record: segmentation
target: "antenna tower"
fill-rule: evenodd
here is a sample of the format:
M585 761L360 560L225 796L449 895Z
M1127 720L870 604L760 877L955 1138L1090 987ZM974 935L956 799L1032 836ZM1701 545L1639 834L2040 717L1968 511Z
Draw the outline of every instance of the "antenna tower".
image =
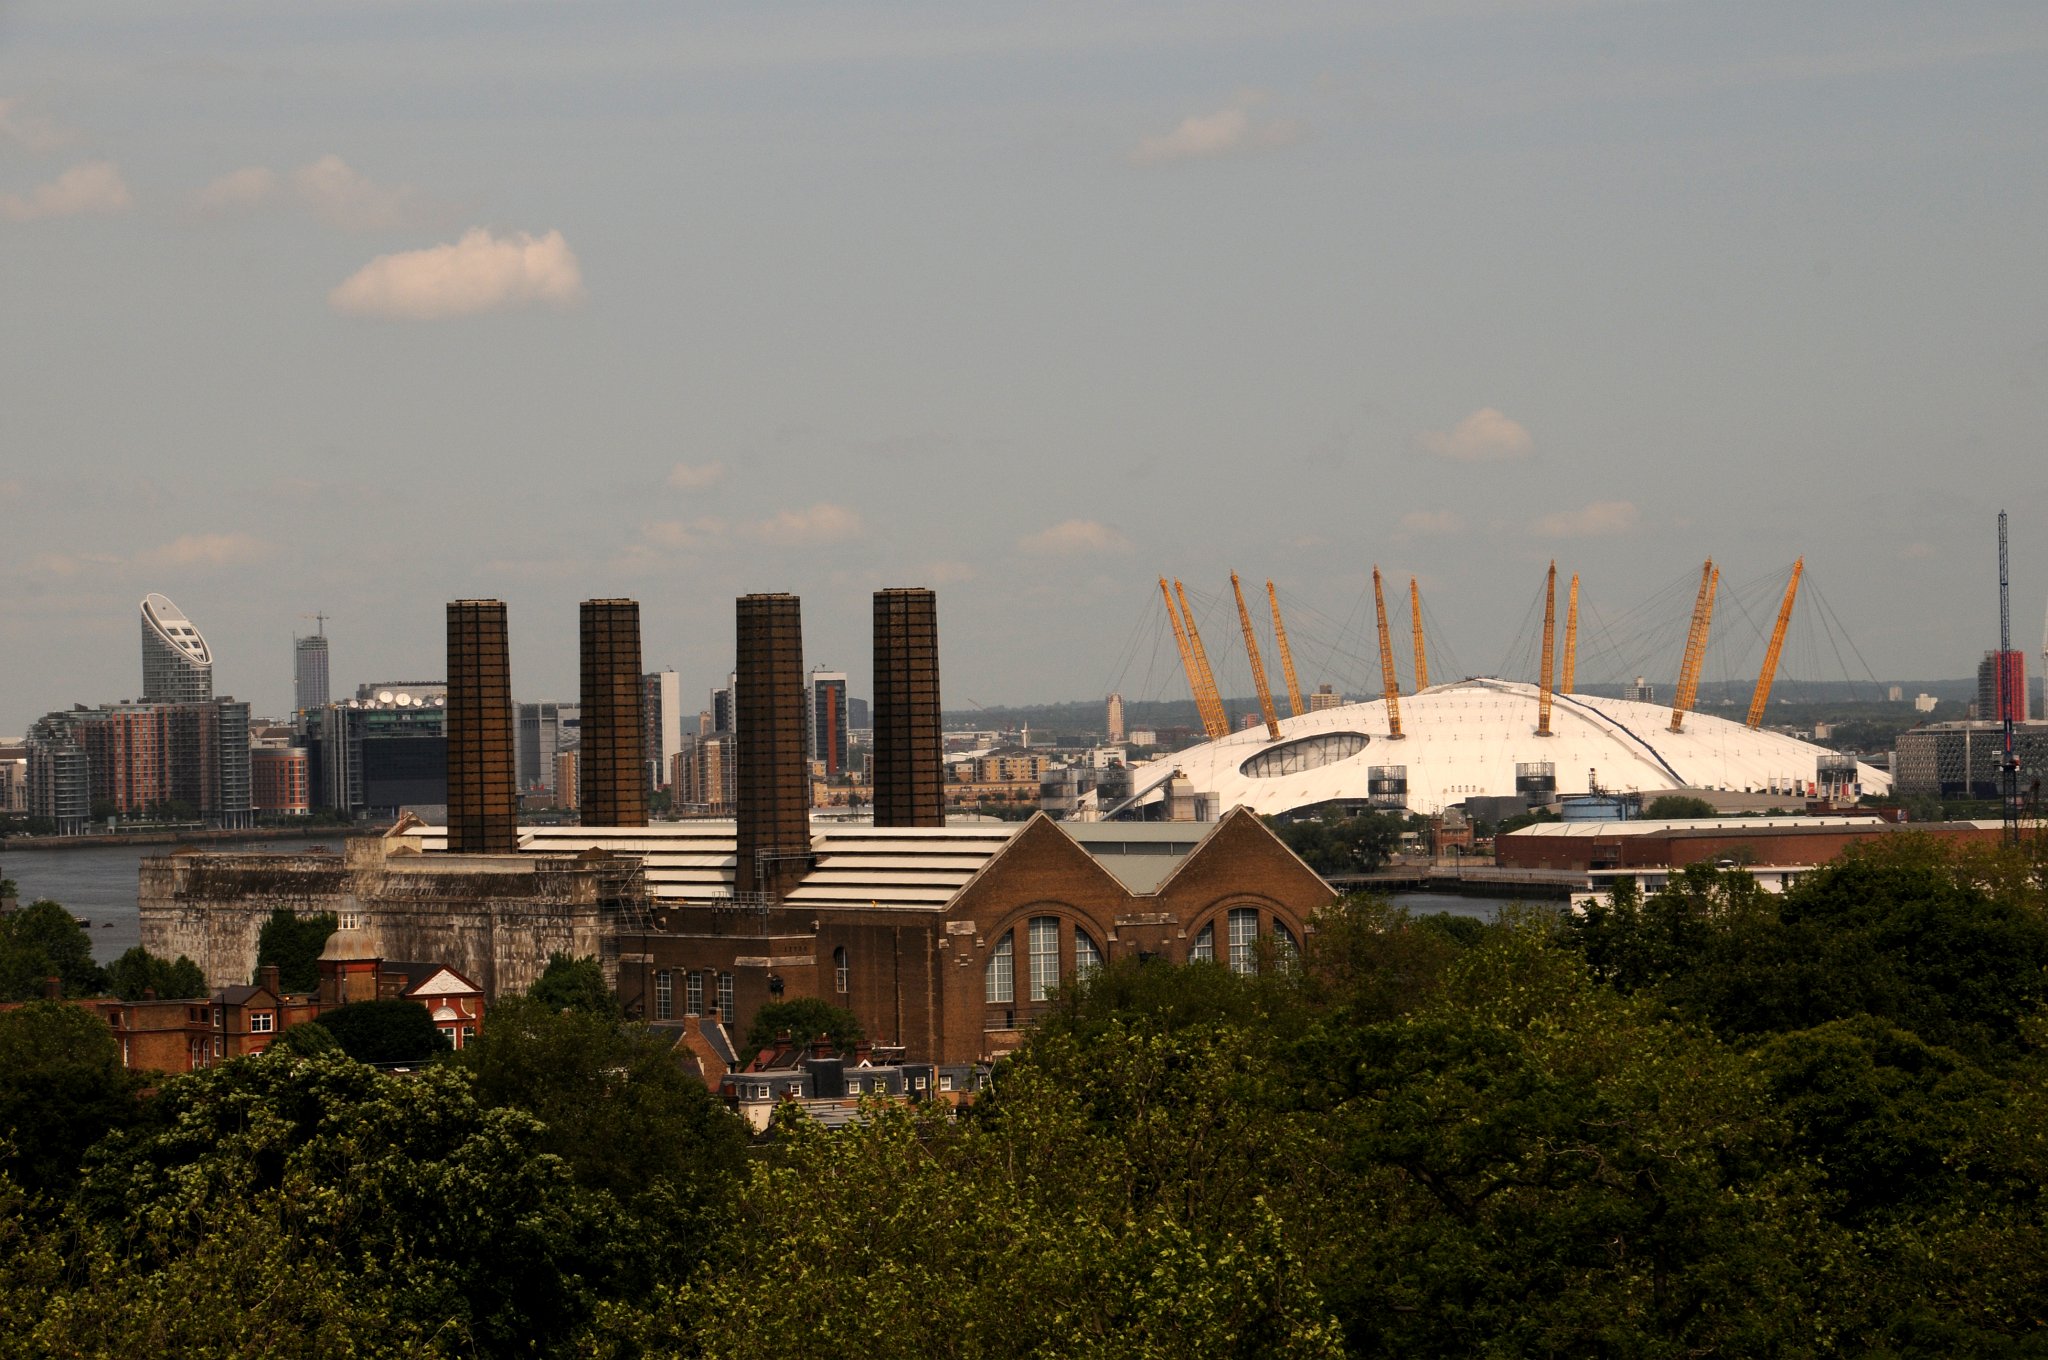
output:
M2000 712L2002 734L2001 785L2004 843L2017 846L2019 840L2020 800L2018 785L2018 762L2015 752L2014 712L2017 705L2010 693L2010 629L2007 513L2001 509L1998 518L1998 550L2000 635L1999 652L1994 665L1996 699Z

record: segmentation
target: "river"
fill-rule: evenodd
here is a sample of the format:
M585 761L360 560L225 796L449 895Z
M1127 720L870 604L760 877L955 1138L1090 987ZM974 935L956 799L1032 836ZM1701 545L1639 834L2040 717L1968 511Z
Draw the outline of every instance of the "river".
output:
M88 921L95 959L108 964L139 942L138 871L143 858L169 854L179 847L168 845L142 846L83 846L76 849L43 849L8 856L0 849L0 876L15 880L23 906L43 898L56 901ZM298 852L318 844L340 850L342 833L332 832L323 837L208 842L206 850Z

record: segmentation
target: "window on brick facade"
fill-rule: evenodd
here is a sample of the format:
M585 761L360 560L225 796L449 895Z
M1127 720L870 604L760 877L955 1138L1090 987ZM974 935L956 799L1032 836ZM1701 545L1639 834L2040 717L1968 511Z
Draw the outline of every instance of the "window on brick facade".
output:
M685 1013L692 1015L702 1015L704 1011L704 994L702 974L693 970L685 973Z
M1291 931L1276 918L1273 924L1273 933L1276 961L1282 969L1292 968L1299 960L1299 943Z
M1190 944L1188 957L1190 962L1214 962L1216 958L1215 945L1215 934L1213 924L1203 926Z
M717 979L717 1004L721 1021L729 1026L735 1021L734 981L732 973L720 972Z
M664 970L655 973L655 1019L660 1020L668 1020L673 1018L673 980L671 972Z
M1058 984L1060 976L1060 921L1054 917L1035 917L1027 923L1030 972L1030 1000L1034 1002L1044 1001Z
M953 1077L949 1074L942 1074L939 1078L939 1089L943 1092L951 1092L954 1088Z
M1234 973L1249 975L1257 972L1257 946L1259 914L1256 908L1232 908L1228 914L1229 966Z
M991 953L985 973L985 1001L990 1004L1011 1004L1014 999L1014 966L1013 935L1005 934Z
M1086 930L1076 925L1074 934L1076 978L1083 978L1102 965L1103 959L1100 949Z
M835 981L836 991L842 995L850 991L850 963L847 949L842 946L834 949Z
M273 1032L274 1020L273 1012L257 1012L250 1015L250 1033L268 1033Z

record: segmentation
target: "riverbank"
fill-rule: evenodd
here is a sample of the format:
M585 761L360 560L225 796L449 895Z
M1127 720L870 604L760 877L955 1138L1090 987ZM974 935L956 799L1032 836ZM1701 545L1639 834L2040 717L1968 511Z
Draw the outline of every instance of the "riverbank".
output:
M0 857L27 851L53 851L123 847L240 844L255 841L304 841L330 835L337 842L351 836L379 835L389 829L389 823L371 824L267 827L237 830L205 829L141 830L71 836L8 836L0 839Z

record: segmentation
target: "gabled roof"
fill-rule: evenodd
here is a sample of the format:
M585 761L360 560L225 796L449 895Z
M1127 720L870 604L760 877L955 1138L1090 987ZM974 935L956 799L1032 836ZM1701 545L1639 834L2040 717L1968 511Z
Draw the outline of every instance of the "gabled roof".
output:
M380 963L380 972L403 975L407 984L402 995L408 998L480 993L482 988L450 966L436 963L413 961L385 961Z
M244 984L221 988L214 993L213 1000L218 1003L241 1006L249 1004L259 997L267 998L272 1005L276 1004L277 998L266 988L258 984Z

